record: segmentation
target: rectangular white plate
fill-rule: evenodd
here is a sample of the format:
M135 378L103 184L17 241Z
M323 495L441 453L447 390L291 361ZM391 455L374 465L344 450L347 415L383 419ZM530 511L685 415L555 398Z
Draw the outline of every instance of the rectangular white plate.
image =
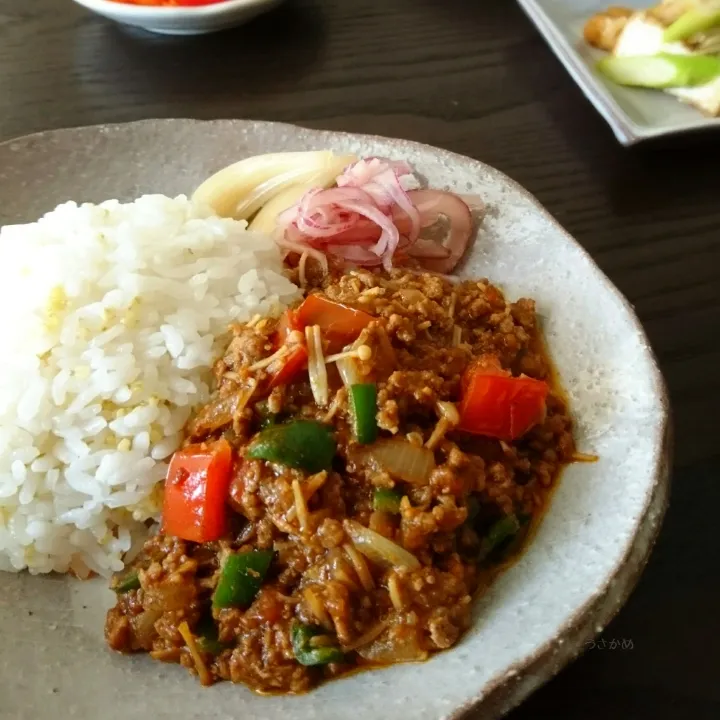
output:
M645 0L616 3L611 0L517 0L587 97L607 121L618 139L624 145L630 145L652 138L712 128L720 128L720 119L706 117L699 111L660 91L623 88L605 80L595 69L595 63L604 54L589 47L583 40L583 25L592 15L614 4L640 9L656 5L656 0Z

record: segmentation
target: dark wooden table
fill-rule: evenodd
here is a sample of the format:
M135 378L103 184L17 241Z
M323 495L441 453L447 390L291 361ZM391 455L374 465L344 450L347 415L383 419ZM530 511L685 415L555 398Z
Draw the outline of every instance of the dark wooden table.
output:
M636 307L659 356L673 400L677 446L671 508L651 562L634 595L597 645L514 713L512 718L677 718L683 710L695 720L720 718L720 580L718 507L720 503L720 412L720 132L630 150L622 149L511 0L290 0L285 6L243 28L211 37L172 39L126 31L87 14L67 0L0 0L0 140L42 129L155 117L257 118L281 120L311 126L405 137L450 149L491 163L523 184L574 234ZM612 640L632 642L632 649L612 649Z

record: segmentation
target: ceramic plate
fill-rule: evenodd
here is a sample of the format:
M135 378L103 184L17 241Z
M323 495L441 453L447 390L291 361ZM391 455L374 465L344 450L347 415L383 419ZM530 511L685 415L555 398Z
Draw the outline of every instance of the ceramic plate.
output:
M720 129L720 118L708 118L699 111L662 92L622 87L608 81L595 70L595 63L605 54L589 47L583 40L583 26L592 15L613 5L612 0L517 0L587 97L609 124L619 141L627 146L649 139L707 129ZM620 5L641 10L657 4L657 0L631 0Z
M488 218L461 272L463 276L493 278L512 297L528 295L537 299L550 349L568 393L576 421L579 449L600 455L598 463L573 465L564 473L547 515L530 548L477 604L474 627L457 647L422 664L403 665L340 679L301 697L258 697L243 687L223 683L206 690L181 667L112 654L101 639L105 609L113 600L104 582L0 573L0 715L15 720L55 720L59 714L79 720L123 720L140 717L169 720L259 718L266 720L387 720L459 718L473 708L479 718L498 717L559 670L610 620L630 592L647 558L662 519L668 492L667 402L663 382L641 328L629 305L583 250L525 191L501 173L475 160L405 141L318 131L262 122L166 120L42 133L0 145L0 223L30 221L64 200L95 201L113 197L128 200L145 192L188 193L207 176L232 160L274 151L324 149L409 160L436 187L483 195L489 206Z
M151 32L170 35L195 35L218 31L239 25L272 8L283 0L224 0L216 4L184 7L135 5L117 0L74 0L79 4L91 11L109 19L123 24L142 28Z

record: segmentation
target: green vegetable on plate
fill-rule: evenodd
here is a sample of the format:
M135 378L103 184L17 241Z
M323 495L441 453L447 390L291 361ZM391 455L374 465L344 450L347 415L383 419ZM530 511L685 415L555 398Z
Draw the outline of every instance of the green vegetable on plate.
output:
M245 454L249 459L260 459L313 473L330 469L336 450L336 443L331 430L326 426L314 421L306 420L295 420L284 424L271 426L258 433L248 447Z
M660 89L690 87L706 85L720 76L720 58L712 55L677 55L665 53L649 56L610 56L603 59L598 63L598 70L611 80L625 86Z
M336 646L320 646L314 647L311 642L313 637L325 635L326 633L321 627L305 625L295 622L291 629L291 638L295 657L300 664L308 666L326 665L332 663L342 662L344 658L342 650Z
M272 550L254 550L247 552L230 554L223 564L217 586L213 596L213 606L217 608L237 607L244 608L249 607L259 591L271 564L274 554Z
M523 525L515 514L511 513L502 517L493 524L489 529L485 537L482 539L478 559L481 561L486 559L492 554L517 535Z
M220 654L227 646L219 640L218 633L218 629L211 615L206 615L199 623L195 631L198 648L202 651L214 655Z
M279 418L277 414L271 412L267 401L262 401L256 404L255 409L259 417L261 429L266 429L275 425L278 424Z
M720 26L720 8L717 2L706 6L701 6L687 11L665 30L663 38L666 43L683 41L699 33L705 33Z
M391 489L379 488L374 491L373 500L373 510L395 514L400 513L400 504L403 496L401 492Z
M356 440L361 444L371 444L376 440L378 432L376 417L377 409L377 386L372 383L351 384L350 391L350 400L353 418L353 429Z

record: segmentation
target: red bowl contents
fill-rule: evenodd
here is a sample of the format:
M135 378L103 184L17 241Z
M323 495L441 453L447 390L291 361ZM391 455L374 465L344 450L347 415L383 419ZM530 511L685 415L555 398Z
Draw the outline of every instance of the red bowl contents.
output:
M114 0L112 1L128 4L132 4L146 6L186 7L195 6L199 6L222 3L227 0Z

